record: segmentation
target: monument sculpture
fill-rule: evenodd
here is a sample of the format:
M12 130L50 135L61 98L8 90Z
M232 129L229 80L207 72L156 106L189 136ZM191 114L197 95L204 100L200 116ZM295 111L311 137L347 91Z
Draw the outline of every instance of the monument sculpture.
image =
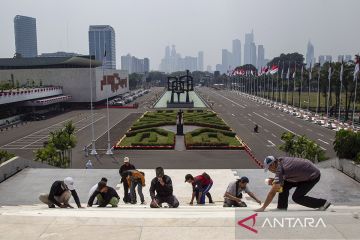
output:
M189 70L187 70L185 75L177 77L175 76L169 76L168 79L168 91L171 91L171 96L170 101L167 102L167 107L170 108L190 108L194 107L194 102L190 101L190 97L189 92L194 90L193 82L193 78L190 74ZM185 94L184 93L186 94L185 99L185 101L181 101L181 94ZM174 100L174 95L176 94L177 96L177 101Z

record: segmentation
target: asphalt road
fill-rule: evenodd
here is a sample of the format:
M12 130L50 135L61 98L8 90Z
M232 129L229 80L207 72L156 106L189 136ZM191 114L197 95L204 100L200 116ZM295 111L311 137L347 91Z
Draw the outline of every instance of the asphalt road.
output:
M289 115L280 111L255 102L239 94L238 92L225 90L216 90L204 87L198 90L209 99L214 102L213 108L234 130L247 144L253 151L257 159L262 160L268 155L284 156L284 153L277 148L282 144L281 136L283 132L290 131L298 135L305 135L320 145L326 153L327 156L331 158L336 156L332 146L335 136L335 131L324 128L320 126ZM253 128L256 123L259 127L259 133L254 133Z

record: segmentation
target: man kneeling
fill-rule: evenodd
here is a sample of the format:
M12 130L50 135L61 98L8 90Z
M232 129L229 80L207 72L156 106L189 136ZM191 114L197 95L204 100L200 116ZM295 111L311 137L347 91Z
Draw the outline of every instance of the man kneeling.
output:
M49 194L42 194L39 196L39 200L44 203L48 205L49 208L55 208L55 205L61 208L73 208L69 203L70 198L72 195L74 199L78 207L78 208L82 208L77 192L75 190L74 185L74 181L71 177L67 177L62 181L55 181L52 185Z
M152 201L150 205L151 208L158 208L162 207L162 203L166 202L170 208L176 208L179 206L179 202L175 196L173 194L173 190L172 181L170 177L166 175L164 175L164 170L162 167L158 167L157 169L156 167L156 177L151 181L150 194ZM155 194L156 191L156 196Z
M230 183L224 195L224 203L223 207L247 207L246 203L241 200L242 198L242 192L246 193L251 197L258 203L261 205L261 201L252 193L247 185L249 183L249 179L246 177L242 177L236 181Z
M102 181L98 182L98 187L89 199L88 203L88 207L92 207L95 197L97 198L98 203L98 207L105 207L109 204L113 207L117 207L119 202L120 198L115 189L106 185L106 182Z

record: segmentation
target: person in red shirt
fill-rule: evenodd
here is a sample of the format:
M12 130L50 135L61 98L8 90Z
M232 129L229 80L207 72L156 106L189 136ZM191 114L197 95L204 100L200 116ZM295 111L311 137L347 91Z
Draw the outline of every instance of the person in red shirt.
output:
M208 174L204 172L203 174L198 176L194 177L190 174L185 175L185 182L187 182L191 184L193 189L192 197L190 202L191 206L195 197L198 204L205 204L205 197L206 195L209 199L209 203L213 203L212 197L209 191L211 188L213 184L213 180L211 178Z

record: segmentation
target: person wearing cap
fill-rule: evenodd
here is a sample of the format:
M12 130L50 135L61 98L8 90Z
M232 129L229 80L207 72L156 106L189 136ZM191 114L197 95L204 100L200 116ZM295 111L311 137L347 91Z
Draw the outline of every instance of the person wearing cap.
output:
M229 184L226 191L224 195L224 202L223 207L247 207L246 203L242 201L242 193L244 192L246 193L258 203L261 205L261 201L252 193L248 186L249 180L248 178L244 176L237 180L230 183Z
M157 167L156 170L156 177L151 181L150 192L151 200L150 207L153 208L158 208L162 207L162 203L166 202L170 208L176 208L179 206L179 202L177 199L173 194L173 188L172 181L170 177L164 174L164 169L161 167Z
M273 156L267 156L264 161L264 167L265 171L269 170L270 172L275 173L275 178L269 180L267 183L272 186L262 207L256 210L259 212L264 211L274 198L277 192L279 193L277 208L279 210L287 210L289 193L290 189L296 188L292 196L294 202L303 206L324 211L332 204L324 199L307 196L307 193L319 182L321 174L319 169L310 161L306 159L291 157L283 157L277 158Z
M204 172L202 175L197 175L199 176L194 177L190 174L185 175L185 182L186 182L192 185L192 195L191 200L189 204L192 205L195 197L198 204L205 204L205 197L206 195L209 199L209 203L213 203L211 194L209 192L213 184L213 180L211 178L208 174Z
M98 207L105 207L109 204L113 207L117 207L119 202L120 197L119 196L114 188L107 186L107 182L100 181L97 188L93 194L90 197L88 201L88 207L92 207L95 197L97 198L98 203Z
M49 208L55 208L55 205L61 208L73 208L69 203L70 198L72 195L74 199L78 207L78 208L82 208L78 195L74 187L74 182L73 178L69 177L68 177L61 181L59 180L54 182L51 187L50 192L49 194L42 194L39 196L39 200L44 203L48 205Z
M124 164L120 167L119 172L121 179L120 183L124 184L123 185L124 191L124 197L123 199L124 203L128 203L132 200L131 199L129 192L129 187L128 182L126 179L127 176L126 171L130 170L134 170L136 169L134 165L130 164L130 162L129 157L124 157Z

